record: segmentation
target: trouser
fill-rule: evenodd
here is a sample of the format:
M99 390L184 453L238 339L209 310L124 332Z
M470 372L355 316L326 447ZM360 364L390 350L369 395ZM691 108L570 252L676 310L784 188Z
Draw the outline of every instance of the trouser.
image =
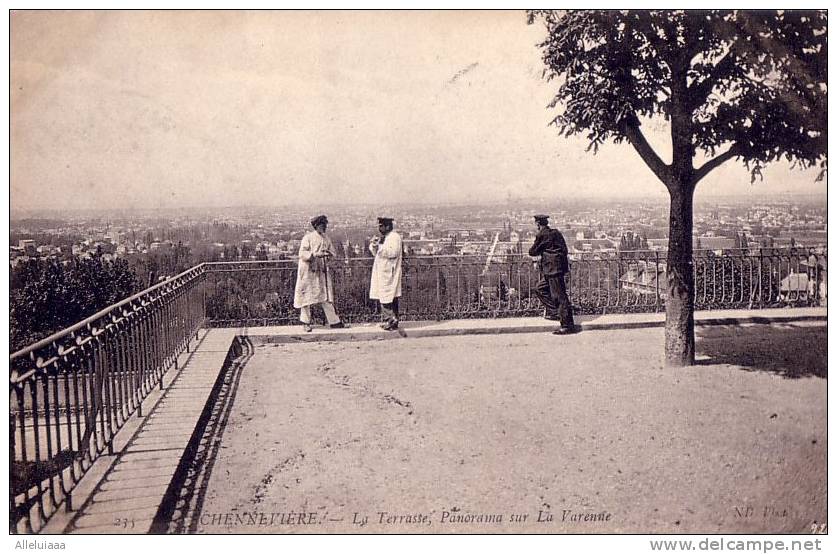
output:
M560 318L562 328L570 328L574 327L574 322L572 308L566 291L565 274L559 274L552 276L545 276L541 274L539 281L535 290L537 296L546 308L547 316Z
M324 312L329 325L335 324L340 322L340 319L335 310L333 303L328 301L322 302L320 304ZM300 310L300 321L305 324L311 324L311 305L307 306L303 306Z
M383 320L388 322L393 321L398 321L399 311L399 297L394 297L391 303L386 303L380 302L381 308L381 315Z

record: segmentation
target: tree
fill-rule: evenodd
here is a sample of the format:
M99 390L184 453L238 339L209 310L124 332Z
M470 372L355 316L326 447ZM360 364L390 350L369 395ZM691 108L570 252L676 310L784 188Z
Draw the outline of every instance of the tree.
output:
M10 277L10 344L13 351L17 350L74 324L138 291L140 287L138 280L124 260L105 261L100 255L88 259L74 258L70 263L64 264L54 260L30 260L12 269Z
M558 90L549 107L563 106L563 110L553 121L562 136L585 135L594 154L604 142L629 143L669 192L670 204L665 343L666 360L669 365L694 364L694 281L692 259L693 197L696 185L709 173L731 159L745 163L755 181L765 164L784 158L801 168L819 167L821 180L827 170L827 15L825 11L592 11L532 11L528 22L543 21L549 34L541 44L546 80L558 80ZM641 123L650 119L665 119L670 130L671 162L667 164L646 139Z

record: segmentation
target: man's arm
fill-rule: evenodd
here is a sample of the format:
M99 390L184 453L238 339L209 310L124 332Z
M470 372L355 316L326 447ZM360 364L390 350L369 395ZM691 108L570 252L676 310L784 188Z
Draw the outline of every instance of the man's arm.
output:
M302 238L298 255L301 260L308 262L310 261L313 255L309 236L307 234Z
M328 241L328 246L327 250L328 254L332 257L337 257L337 251L333 241L329 238Z
M546 248L546 234L539 232L536 236L535 241L533 245L529 250L529 256L540 256Z

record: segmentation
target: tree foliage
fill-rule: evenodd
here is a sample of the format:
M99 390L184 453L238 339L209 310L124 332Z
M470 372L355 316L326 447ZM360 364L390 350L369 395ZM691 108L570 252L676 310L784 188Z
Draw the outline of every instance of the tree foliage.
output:
M823 11L727 11L723 10L655 11L530 11L530 21L543 20L549 33L542 46L546 78L561 81L550 107L563 106L563 111L552 120L564 136L584 134L594 152L604 141L630 141L664 183L667 166L651 151L640 131L642 118L685 116L684 124L672 129L673 138L710 159L694 171L694 183L727 159L736 158L747 164L755 178L766 163L785 158L805 168L817 165L826 171L827 121L827 13Z
M10 330L11 350L15 351L78 322L138 291L139 284L134 274L124 260L105 261L100 255L85 259L77 258L69 262L54 260L31 259L12 269L10 283Z

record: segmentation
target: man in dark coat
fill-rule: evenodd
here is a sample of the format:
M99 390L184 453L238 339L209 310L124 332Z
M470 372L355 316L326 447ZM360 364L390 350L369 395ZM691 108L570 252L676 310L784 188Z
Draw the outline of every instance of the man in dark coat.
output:
M546 320L561 320L561 327L553 334L568 334L577 332L573 318L572 308L566 290L565 278L569 270L568 251L563 235L557 230L549 227L547 215L534 215L538 230L534 244L529 251L529 255L535 257L540 255L540 277L535 292L546 308Z

